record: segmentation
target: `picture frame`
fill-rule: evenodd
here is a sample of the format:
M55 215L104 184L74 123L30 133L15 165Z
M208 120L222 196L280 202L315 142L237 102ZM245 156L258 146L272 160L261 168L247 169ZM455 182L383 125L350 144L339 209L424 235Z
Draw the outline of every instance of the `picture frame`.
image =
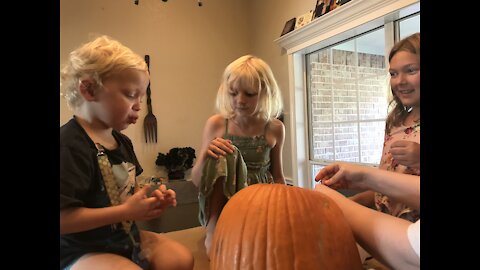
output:
M336 8L337 8L339 0L330 0L330 3L328 12L329 12L335 9Z
M317 0L316 3L315 10L313 15L313 19L317 18L333 10L339 6L344 4L350 1L351 0Z
M295 29L296 21L296 17L294 17L286 22L284 27L282 31L280 36L282 36L294 30Z
M324 0L317 0L316 3L316 4L313 15L313 19L320 17L320 16L324 14L322 14L322 10L324 9L324 4L325 6Z
M313 10L310 10L310 11L297 17L296 18L295 29L298 29L302 27L311 22L311 21L313 17Z
M336 1L338 6L340 6L347 3L351 1L352 0L338 0Z

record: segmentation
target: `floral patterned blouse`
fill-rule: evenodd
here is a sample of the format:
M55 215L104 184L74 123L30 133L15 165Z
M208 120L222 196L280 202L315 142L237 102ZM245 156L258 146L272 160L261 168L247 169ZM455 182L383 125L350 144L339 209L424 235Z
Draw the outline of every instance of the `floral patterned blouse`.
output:
M382 157L380 163L380 169L402 173L420 176L420 169L413 168L399 164L396 160L394 160L390 152L391 144L396 141L401 140L406 140L415 142L420 144L420 122L408 127L405 126L395 127L391 129L390 133L385 135ZM396 201L378 192L375 195L375 205L377 210L391 215L415 222L420 218L420 214L417 210L413 210L404 204Z

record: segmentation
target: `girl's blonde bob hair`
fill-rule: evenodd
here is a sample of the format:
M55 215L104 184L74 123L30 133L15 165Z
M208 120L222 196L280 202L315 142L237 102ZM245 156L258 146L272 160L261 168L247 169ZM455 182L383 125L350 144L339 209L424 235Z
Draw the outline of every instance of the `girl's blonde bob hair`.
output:
M90 42L83 44L75 50L71 52L67 63L61 71L60 82L61 91L66 100L69 107L73 109L78 107L83 101L78 91L81 78L88 77L92 78L96 83L97 89L103 86L102 82L109 77L127 69L133 69L148 72L147 66L143 58L117 41L107 36L103 35Z
M279 117L282 112L283 104L280 91L272 71L268 64L261 59L251 55L245 55L235 60L227 66L223 74L221 83L217 94L216 103L216 107L219 113L226 118L232 118L235 114L231 104L231 98L229 91L235 84L245 89L258 89L259 100L256 108L253 114L266 120L268 120Z

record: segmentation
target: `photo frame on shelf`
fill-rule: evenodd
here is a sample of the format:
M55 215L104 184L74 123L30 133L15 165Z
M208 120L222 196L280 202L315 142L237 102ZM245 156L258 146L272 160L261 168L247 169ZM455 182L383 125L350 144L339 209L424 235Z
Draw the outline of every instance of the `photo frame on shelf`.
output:
M317 0L314 13L313 15L313 19L317 18L333 10L339 6L344 4L350 1L351 0Z
M322 11L324 7L324 5L325 5L323 0L317 0L316 3L316 4L313 15L313 19L320 17L322 15Z
M295 29L296 21L296 17L294 17L286 22L282 32L280 36L282 36L294 30Z
M328 12L329 12L335 9L336 7L337 9L338 3L340 1L336 0L330 0L330 3Z
M313 10L310 10L310 11L306 13L301 15L296 18L295 29L298 29L302 27L311 22L313 15Z
M352 1L350 0L337 0L336 2L338 7L339 6L340 6L347 3L348 2Z

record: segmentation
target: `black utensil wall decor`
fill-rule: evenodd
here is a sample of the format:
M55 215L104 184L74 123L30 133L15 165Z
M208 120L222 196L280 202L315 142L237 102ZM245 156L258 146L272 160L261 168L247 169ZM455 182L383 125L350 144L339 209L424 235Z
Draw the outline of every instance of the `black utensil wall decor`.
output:
M150 86L150 80L148 85L147 88L146 94L147 98L147 109L148 111L146 117L145 115L144 124L144 128L145 142L148 143L157 143L157 121L155 116L152 111L151 91ZM149 71L150 63L150 59L149 55L145 55L145 61L147 65Z

